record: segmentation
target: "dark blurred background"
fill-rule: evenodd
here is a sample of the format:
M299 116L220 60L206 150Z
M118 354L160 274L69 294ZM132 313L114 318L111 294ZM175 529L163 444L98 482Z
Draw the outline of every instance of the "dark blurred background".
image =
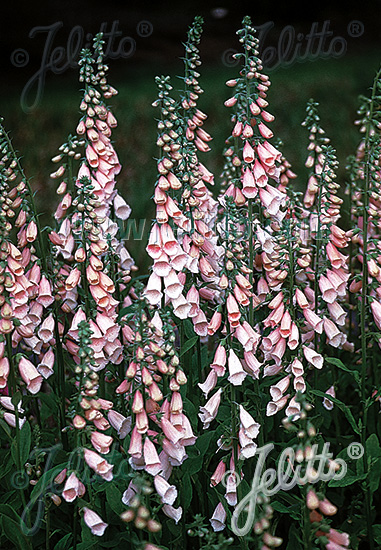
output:
M304 188L306 173L303 165L306 154L307 136L300 126L304 116L306 101L311 97L320 102L322 123L337 150L341 164L339 178L344 187L346 157L353 152L358 140L357 130L353 127L359 95L366 93L381 62L381 0L361 2L351 0L343 4L331 2L276 2L193 1L188 3L109 0L77 1L53 1L3 2L1 7L0 30L2 77L0 81L0 112L23 159L23 164L37 192L37 200L47 222L56 203L54 181L48 178L53 167L50 160L70 132L74 132L79 116L80 86L76 69L68 66L68 39L82 36L79 46L87 46L89 38L101 29L115 34L111 47L109 80L121 93L111 102L120 126L114 131L115 145L124 167L118 181L123 194L133 208L133 215L136 219L154 215L151 197L156 175L155 165L156 141L155 110L150 106L156 95L154 80L155 74L171 74L175 88L181 86L175 75L182 73L182 42L195 15L202 15L205 21L203 38L200 47L203 62L200 82L205 91L198 105L210 116L204 128L214 136L212 152L203 155L203 162L218 175L222 167L221 150L231 128L228 111L222 104L229 94L224 82L239 71L230 55L239 48L236 32L244 15L250 15L255 26L269 29L262 44L263 52L275 47L276 56L269 68L272 85L269 95L269 110L277 117L272 126L276 137L283 139L283 151L299 175L296 186ZM310 31L320 32L324 29L332 34L326 37L318 55L318 35L313 43L312 52L303 62L288 63L294 54L299 58L305 54ZM287 26L296 35L285 60L279 59L279 41ZM44 65L49 63L54 50L54 71L47 68L39 99L34 106L44 50L48 54ZM129 246L145 270L146 260L142 242L131 242ZM47 29L38 31L35 27L50 27L55 24L55 34L47 51ZM26 85L31 79L30 87L26 95ZM76 59L69 59L71 66Z

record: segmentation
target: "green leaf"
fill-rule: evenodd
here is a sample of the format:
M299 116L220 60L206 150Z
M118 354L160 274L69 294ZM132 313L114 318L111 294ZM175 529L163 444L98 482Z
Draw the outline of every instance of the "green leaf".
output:
M287 514L291 516L291 517L299 522L301 517L299 508L295 506L293 507L286 506L280 502L278 501L272 501L271 503L271 507L275 510L283 514Z
M22 531L21 528L21 519L15 511L8 505L4 504L5 505L0 505L0 514L1 520L3 527L3 532L6 537L14 544L18 550L31 549L30 540Z
M33 502L37 500L41 495L44 495L50 485L54 483L54 479L67 465L67 463L63 463L56 466L47 471L42 475L33 489L30 496L30 501Z
M381 472L381 458L379 458L374 462L372 463L370 467L368 480L369 482L369 486L371 493L375 493L378 489L380 484Z
M26 463L29 457L31 445L31 429L30 425L27 420L22 427L20 431L20 453L22 466Z
M288 538L288 546L287 544L286 550L303 550L303 547L300 541L300 539L298 535L298 529L295 524L292 524L289 531Z
M349 369L340 359L332 357L328 357L324 360L328 363L333 365L342 370L351 374L359 385L361 382L360 374L357 370Z
M0 479L1 479L7 475L11 470L14 465L14 463L10 452L7 452L2 458L1 456L0 464L1 462L2 466L0 469Z
M11 448L11 452L14 463L18 465L20 456L20 463L21 469L27 461L30 453L31 441L31 430L29 422L26 421L22 427L20 431L20 450L17 449L17 439L15 438L12 443Z
M0 419L0 425L10 440L11 438L12 440L12 435L10 429L9 430L9 425L2 419Z
M377 544L381 545L381 524L375 524L377 525L373 525L373 533Z
M366 442L367 458L368 458L369 468L368 479L370 491L373 493L377 491L379 487L380 483L381 473L381 450L379 442L377 435L373 432L368 438Z
M135 548L136 546L137 545L132 545L131 542L131 537L129 533L123 532L125 533L119 533L116 537L113 533L112 540L110 541L105 542L107 541L99 540L98 545L102 548ZM130 544L126 544L126 543L130 543Z
M381 457L381 449L377 435L373 432L368 438L366 441L366 447L368 458L376 458Z
M132 306L130 305L131 306L127 306L121 309L118 314L118 321L120 321L124 316L132 311Z
M195 446L199 450L201 457L205 454L208 449L211 439L210 434L205 433L199 436L198 437Z
M181 487L180 496L182 503L182 505L185 509L188 508L192 500L193 494L193 490L191 480L189 475L185 474L182 479L181 482Z
M195 333L194 332L193 323L188 319L186 319L183 323L183 325L186 337L189 339L194 337Z
M193 337L186 341L182 347L180 354L180 356L184 355L187 352L192 348L195 346L199 337L197 336L193 336Z
M201 457L194 457L192 458L188 458L186 462L187 468L187 473L190 477L191 476L199 472L201 469L203 465L203 461Z
M121 491L117 488L115 484L108 484L106 488L106 499L109 505L113 512L119 516L125 508L122 503L121 498L122 500L122 495Z
M42 392L40 396L39 394L39 399L42 403L40 414L41 414L41 420L45 420L51 416L58 415L59 403L57 396L53 393L49 394L43 394Z
M346 487L355 483L363 480L366 479L367 475L363 473L355 473L351 471L347 471L346 475L341 479L332 479L328 482L328 486L333 487Z
M93 542L85 541L86 542L82 542L76 546L77 550L91 550L97 548L98 544L97 540Z
M337 405L344 413L354 432L360 435L360 430L351 411L348 406L336 398L318 390L311 390L311 393L320 397L328 399Z
M20 404L22 400L22 396L20 391L18 391L12 396L11 401L12 405L16 408L17 408L19 404Z
M63 537L54 547L54 550L69 550L71 546L71 541L72 535L73 534L69 533Z

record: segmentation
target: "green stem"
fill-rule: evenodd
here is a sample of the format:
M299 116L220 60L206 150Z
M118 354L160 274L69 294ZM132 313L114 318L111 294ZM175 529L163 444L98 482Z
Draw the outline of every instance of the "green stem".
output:
M201 361L201 345L200 338L198 338L197 341L197 358L198 372L198 376L199 382L200 384L203 380L203 371Z
M16 435L16 447L17 451L16 454L17 468L21 475L23 468L21 453L20 436L20 428L18 404L14 408L15 419L16 427L15 425ZM12 346L11 335L9 332L7 335L7 351L10 371L13 375L13 394L15 394L17 390L16 381L14 374L15 367L13 359L12 350ZM29 518L29 508L27 508L27 503L25 498L24 489L19 489L21 494L21 498L23 509L28 511L28 520Z
M241 469L238 464L239 460L238 453L238 434L239 428L238 411L236 389L234 385L230 383L230 389L232 421L233 450L234 468L236 477L241 478ZM242 484L238 482L237 491L237 502L239 503L243 499L242 490ZM248 549L247 541L245 537L239 537L240 545L241 549L244 550Z
M249 279L251 287L253 291L254 273L254 268L253 270L254 262L254 254L253 231L253 203L252 199L248 199L248 211L249 225L248 229L249 249L249 269L250 267ZM253 328L254 322L254 309L253 296L250 297L249 316L249 323Z
M363 239L362 285L360 317L361 343L361 400L363 408L363 420L361 428L361 441L364 450L363 459L364 472L368 473L368 462L366 446L367 425L366 427L367 416L366 387L367 363L367 344L366 321L366 310L368 303L368 268L367 264L368 256L368 230L369 216L368 212L370 185L370 141L374 104L378 81L380 77L381 71L380 69L375 78L373 85L368 122L366 130L365 145L365 162L364 179L363 202L363 229L362 233ZM372 497L368 482L365 491L365 502L367 529L369 546L370 550L374 550L374 540L371 516L371 509Z
M56 355L57 361L57 373L59 393L59 417L60 429L62 440L63 447L65 451L69 450L67 434L65 430L66 426L66 411L65 407L66 403L65 371L64 359L63 355L62 344L59 333L58 324L58 315L56 307L54 310L55 324L55 337L57 353Z
M41 228L34 199L34 195L30 184L25 175L22 167L18 157L14 149L11 141L8 135L5 131L1 125L1 129L6 140L9 148L17 164L17 167L19 171L23 181L25 183L29 196L29 205L32 211L35 222L37 226L37 240L39 248L39 257L42 263L43 269L46 274L48 271L47 269L46 256L44 253L44 249L42 241L42 235Z
M73 550L76 550L77 548L77 539L78 521L78 516L77 518L78 512L78 505L77 500L74 505L73 518Z
M312 550L311 539L311 524L309 516L310 512L308 508L306 503L307 493L307 485L304 488L303 521L303 550Z
M48 507L46 514L46 530L45 535L46 533L45 540L45 550L49 550L50 548L50 507Z

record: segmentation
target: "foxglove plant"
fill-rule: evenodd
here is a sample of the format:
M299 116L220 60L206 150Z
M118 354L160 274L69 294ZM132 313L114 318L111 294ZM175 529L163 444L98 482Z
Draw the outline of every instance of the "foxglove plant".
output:
M149 275L134 276L136 267L124 244L131 209L115 187L121 166L112 141L116 120L108 104L117 92L107 83L102 34L95 37L92 51L83 49L79 64L83 94L78 125L53 158L59 202L53 216L53 227L42 228L30 184L7 134L0 125L0 398L1 514L0 547L7 549L50 550L67 547L77 550L96 545L151 550L198 544L202 550L254 547L264 550L280 547L337 550L376 548L380 543L377 511L381 461L378 426L381 307L380 220L380 72L375 78L371 98L363 100L358 124L365 135L349 164L350 224L345 230L336 153L322 129L316 102L309 101L304 125L309 132L307 189L304 196L291 185L295 175L269 125L275 118L267 111L269 82L258 55L259 44L249 17L245 17L237 36L242 47L240 75L228 81L232 131L225 145L221 188L212 195L213 175L202 162L202 153L210 151L211 136L206 132L199 72L202 19L196 17L187 34L181 90L175 98L169 76L158 77L157 176L154 193L155 215L146 250L153 262ZM329 458L327 466L337 472L346 460L347 472L326 484L314 462L317 445L340 447L338 459ZM266 457L267 471L258 473L267 442L282 454ZM363 454L357 462L351 454L353 435L361 440ZM295 485L285 485L285 478L294 476Z
M159 178L155 188L156 221L151 230L147 252L154 261L153 270L147 285L146 295L151 304L157 304L162 299L161 278L164 280L166 300L170 301L175 315L181 319L191 317L195 331L200 336L207 336L207 319L204 311L200 306L200 297L210 301L214 299L217 290L207 287L214 282L218 259L218 249L213 228L216 204L204 182L213 183L213 176L198 159L198 152L210 150L206 143L212 139L202 128L206 115L197 108L197 100L202 91L198 82L200 61L197 46L200 40L202 19L196 18L188 33L188 39L185 45L185 59L184 91L177 102L169 95L172 88L168 76L155 79L159 89L159 97L153 105L161 107L161 118L158 123L159 136L157 142L162 151L162 156L158 163Z

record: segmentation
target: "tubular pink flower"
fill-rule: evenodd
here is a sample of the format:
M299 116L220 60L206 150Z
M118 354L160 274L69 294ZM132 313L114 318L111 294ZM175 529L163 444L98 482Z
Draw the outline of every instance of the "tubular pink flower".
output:
M42 383L43 379L41 375L33 364L29 360L24 357L21 357L18 367L19 369L20 375L27 386L27 388L32 394L36 394L40 390Z
M43 322L38 332L39 337L44 343L48 343L53 339L54 335L54 328L55 324L54 319L52 314L50 314Z
M215 509L212 516L209 521L210 521L213 531L217 532L222 531L225 527L226 517L227 515L225 510L221 502L220 502Z
M86 490L84 485L79 480L73 471L66 480L62 495L65 501L70 503L74 501L77 497L81 498L85 494Z
M237 503L237 489L236 474L237 473L233 472L226 478L226 485L225 498L229 505L234 507Z
M229 294L226 303L228 314L228 319L230 324L232 328L237 328L241 315L237 302L232 294Z
M182 507L174 508L173 506L166 504L165 503L162 509L165 514L168 517L174 520L177 525L182 516L182 511L183 513ZM149 550L146 546L145 550ZM151 549L154 550L154 549L155 548Z
M158 474L163 468L155 447L151 440L146 436L144 443L143 449L143 453L145 465L145 470L150 474L154 476Z
M215 393L207 402L205 405L200 407L200 413L198 414L203 424L203 429L207 429L216 416L217 415L221 399L222 388L220 388Z
M275 361L277 365L281 364L282 359L284 355L286 348L286 339L281 337L275 346L273 350L269 351L271 356Z
M322 296L323 300L327 302L332 304L337 298L337 292L332 283L328 278L323 275L321 275L319 279L319 287L322 293Z
M208 323L204 312L200 309L197 315L192 318L195 333L200 336L207 336L208 332Z
M242 180L242 191L243 195L247 198L253 198L257 195L258 191L258 190L255 183L254 176L252 170L248 167L247 167L243 175Z
M217 486L222 480L224 477L226 470L226 466L225 461L221 460L218 465L215 471L211 477L210 485L213 487Z
M150 232L148 244L146 248L147 252L152 259L158 259L161 255L163 251L162 241L160 227L158 224L154 224Z
M208 394L214 389L217 383L217 375L215 371L216 370L211 369L204 383L198 383L199 388L202 390L206 399L208 398Z
M337 349L341 345L343 337L344 336L335 324L335 323L326 317L324 317L323 322L324 330L328 339L328 343Z
M181 294L183 290L183 285L180 283L179 278L175 271L172 268L169 273L164 277L165 293L170 299L177 299Z
M326 245L326 251L329 259L331 263L334 268L338 269L342 267L345 267L346 263L348 257L340 253L334 245L331 242Z
M329 540L334 543L338 545L341 545L345 547L348 547L350 543L350 539L348 534L344 532L340 532L334 529L330 528L327 536L328 536Z
M306 320L315 332L321 334L323 330L323 320L317 315L316 315L314 311L308 308L304 308L306 309L303 309L303 313Z
M323 498L325 499L321 501L319 501L319 510L325 515L331 516L336 514L337 512L337 507L332 504L327 498Z
M315 367L315 368L320 369L323 367L324 360L322 356L314 350L304 345L302 346L304 355L307 361Z
M334 406L334 403L329 399L328 398L324 398L323 401L323 406L328 410L332 410ZM335 398L336 396L336 394L334 386L332 386L327 390L326 389L325 393Z
M16 428L17 423L16 422L16 416L12 413L4 412L3 417L7 424L12 427L15 428ZM19 418L19 428L20 428L25 424L26 420L26 418Z
M107 481L112 481L113 477L112 471L114 466L110 464L104 459L100 456L94 451L84 448L84 456L85 460L89 467L93 469L96 473L102 477Z
M113 438L104 434L95 431L91 433L91 442L96 451L97 451L102 454L108 454L110 450L110 446L113 442Z
M100 516L90 509L86 507L83 508L84 514L84 521L86 525L90 528L92 534L98 536L103 536L105 530L109 525L103 521Z
M54 298L52 295L52 290L49 282L45 276L46 275L43 275L39 284L38 295L37 300L42 306L46 308L54 302Z
M256 185L259 187L265 187L268 181L268 177L261 163L258 159L256 159L254 165L253 169L253 173Z
M46 379L47 378L53 374L53 369L54 365L55 357L54 353L52 349L49 349L44 355L37 367L38 372Z
M211 368L215 371L218 377L220 377L224 375L226 368L225 369L227 357L225 347L220 344L219 345L216 350Z
M160 233L162 245L164 252L169 256L173 256L178 254L180 248L179 244L174 235L172 229L169 224L165 223L160 226Z
M9 361L7 357L3 357L1 358L0 359L0 389L2 389L6 387L10 368L9 365Z
M154 478L154 485L157 492L161 499L164 504L173 505L177 497L177 490L175 486L168 483L164 478L157 474Z
M283 396L284 392L288 389L290 382L290 375L288 375L280 380L276 385L272 385L270 388L270 393L273 400L273 401L277 401Z
M131 208L119 194L117 193L115 196L113 203L115 214L119 219L125 220L130 216L131 212Z
M207 331L209 336L211 336L220 328L222 320L222 315L219 311L215 311L208 325Z
M172 268L171 267L169 261L169 257L163 252L160 257L156 260L155 261L152 269L158 276L163 277L167 277L170 272Z
M287 408L286 409L285 413L287 417L293 416L294 419L299 418L299 414L301 406L299 405L301 404L296 401L296 396L294 396L290 401Z
M229 352L228 362L229 376L228 378L229 382L235 386L238 385L242 385L244 379L246 378L247 374L244 370L241 362L235 353L231 348Z
M124 439L128 434L131 430L131 417L125 417L116 411L114 410L110 410L107 415L108 416L108 420L112 427L117 430L118 436L119 434L120 439Z
M175 444L179 442L183 436L183 432L174 427L172 423L164 416L163 415L160 425L163 431L163 432L168 439Z
M372 300L371 304L370 305L372 311L373 317L377 327L381 330L381 303L376 300Z
M255 155L254 151L252 147L248 141L245 141L245 144L243 150L243 160L248 163L251 163L254 159Z
M257 423L250 414L246 411L242 405L239 406L240 412L240 421L246 435L252 439L257 437L259 433L260 428L260 424Z
M274 415L285 406L288 400L289 396L288 393L287 395L282 397L277 401L276 402L272 401L269 402L266 409L266 416L270 416Z

